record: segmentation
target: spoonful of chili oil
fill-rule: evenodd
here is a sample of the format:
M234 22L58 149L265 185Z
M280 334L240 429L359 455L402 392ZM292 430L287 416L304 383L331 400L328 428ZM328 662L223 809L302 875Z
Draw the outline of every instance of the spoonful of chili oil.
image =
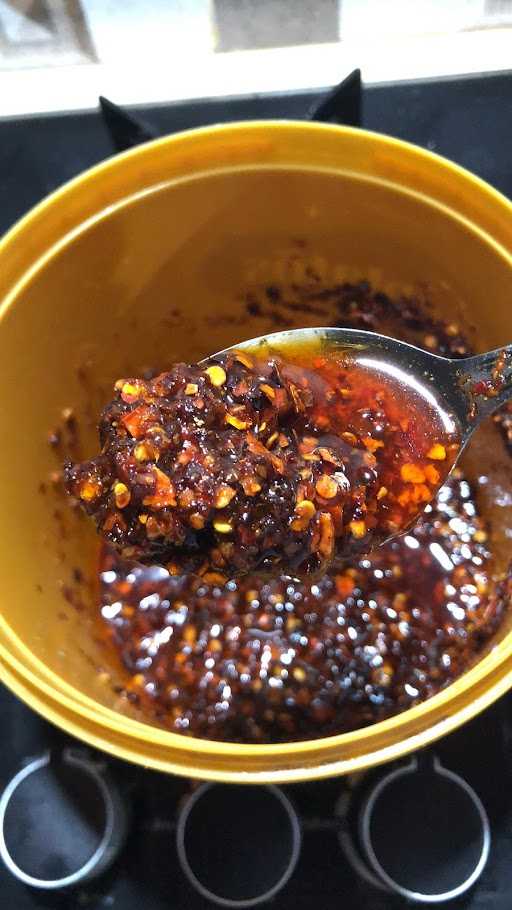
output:
M164 563L173 574L200 573L209 582L259 570L302 575L316 572L370 550L411 527L442 486L478 423L512 395L509 348L461 360L449 360L388 337L353 329L317 328L281 332L247 341L194 365L178 364L151 379L120 379L99 423L101 453L86 463L65 465L66 488L95 520L99 532L129 559Z

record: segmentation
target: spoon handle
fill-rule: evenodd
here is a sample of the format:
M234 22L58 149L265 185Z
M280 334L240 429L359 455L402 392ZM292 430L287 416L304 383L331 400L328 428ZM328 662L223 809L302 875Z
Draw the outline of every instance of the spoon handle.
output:
M504 347L456 362L458 375L470 402L470 416L473 422L477 424L486 417L494 412L503 404L512 398L512 344Z

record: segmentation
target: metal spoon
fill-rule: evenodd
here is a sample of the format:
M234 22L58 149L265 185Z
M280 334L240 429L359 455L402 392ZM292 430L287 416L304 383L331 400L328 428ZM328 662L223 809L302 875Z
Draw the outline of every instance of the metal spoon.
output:
M467 358L451 359L440 356L393 338L370 332L350 328L321 327L289 330L278 332L248 340L219 352L224 354L231 350L245 350L263 357L273 353L286 357L291 351L297 353L302 346L313 353L337 353L350 352L356 362L362 366L380 371L432 404L438 412L447 432L456 434L460 440L460 450L452 469L471 436L482 421L512 397L512 345Z
M67 467L67 490L79 497L104 532L105 507L115 519L116 543L129 526L131 535L120 541L130 555L149 559L176 545L185 574L211 563L234 575L254 571L320 573L407 531L445 482L452 467L479 422L512 395L511 347L461 360L449 360L389 337L363 331L328 327L284 331L245 341L203 361L210 384L219 387L224 413L220 410L221 428L226 424L244 434L235 440L218 435L213 411L213 429L192 410L205 399L191 400L189 410L183 410L196 452L220 445L219 474L207 517L184 541L173 539L174 523L158 525L162 510L179 507L177 522L187 521L187 505L181 505L178 489L202 504L202 488L196 491L192 474L174 483L174 449L170 449L158 468L145 465L154 489L163 484L171 502L149 494L143 482L135 478L133 502L128 484L136 454L120 476L115 446L125 446L125 437L117 435L117 420L112 422L114 462L105 461L106 446L98 459ZM280 433L268 431L266 418L260 424L257 407L246 422L228 409L239 394L227 380L232 364L239 360L241 349L266 361L276 353L285 363L261 366L287 385L276 406L263 405L277 422L281 410L291 418L290 437L284 437L288 458L270 452L273 444L281 445ZM338 356L341 376L355 366L348 390L322 378L323 363L314 363L318 354ZM256 401L276 398L276 389L261 382L256 373ZM348 406L345 426L344 392L355 402L353 425ZM247 493L242 481L253 473L257 490ZM227 354L228 373L210 361ZM201 457L191 454L198 462L193 469L211 485L208 473L201 474ZM128 502L118 505L115 490L119 485ZM92 497L82 495L84 483L93 486ZM243 461L243 477L232 462L238 458ZM151 518L151 535L140 530ZM240 482L245 498L229 483ZM317 466L304 465L308 456ZM122 517L116 511L130 505ZM200 389L194 382L192 396ZM117 398L111 413L116 416Z
M511 346L471 358L451 361L392 338L364 331L328 327L285 331L245 341L202 362L211 385L219 388L221 407L212 411L211 424L196 415L195 408L205 408L205 398L195 397L199 384L178 385L178 416L185 424L172 443L150 411L166 447L159 467L150 463L161 458L151 438L140 459L146 463L140 473L136 449L144 444L144 420L136 416L139 405L121 417L135 425L118 433L118 408L133 404L130 382L128 398L123 398L125 382L115 384L118 396L105 412L111 421L100 458L65 468L67 490L77 497L105 533L105 515L115 521L107 530L126 556L152 559L174 546L181 555L182 570L187 573L210 563L236 575L254 570L315 572L369 550L406 531L437 493L479 422L512 396ZM237 416L237 378L244 371L229 372L236 361L254 369L253 397L270 416L271 429L250 398L248 420ZM157 382L157 391L147 393L157 412L161 406L164 426L178 419L162 398L167 387ZM192 445L193 466L190 476L181 473L176 445ZM328 376L332 365L316 361L317 354L337 356L342 386ZM239 354L242 349L266 361L275 353L285 362L257 366ZM206 507L207 517L188 527L188 505ZM289 436L278 433L280 416L290 416ZM275 375L282 395L260 378ZM211 361L230 354L226 359L228 372ZM168 525L162 511L178 507ZM243 480L251 479L256 489L246 491ZM183 537L176 536L175 523L184 525ZM285 455L281 457L270 450L284 445ZM355 367L346 389L344 374ZM147 480L159 494L148 494ZM238 472L234 463L238 458L243 464ZM122 517L117 510L130 506ZM208 451L219 449L218 459Z

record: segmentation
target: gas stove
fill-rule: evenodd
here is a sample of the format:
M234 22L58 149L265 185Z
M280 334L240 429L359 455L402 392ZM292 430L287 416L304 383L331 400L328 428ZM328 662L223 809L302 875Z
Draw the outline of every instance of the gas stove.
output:
M275 905L279 910L340 907L391 910L416 901L476 910L509 910L512 879L512 696L507 696L465 727L439 742L432 750L358 776L287 787L245 788L198 784L124 764L85 747L46 723L4 689L0 690L0 708L4 737L0 761L0 851L5 862L0 867L0 904L8 910L106 908L158 910ZM357 70L332 90L184 102L122 111L111 99L102 99L98 111L0 120L0 232L60 184L113 153L158 136L197 126L234 120L275 118L314 119L363 127L406 139L453 159L512 197L510 155L512 73L363 87Z

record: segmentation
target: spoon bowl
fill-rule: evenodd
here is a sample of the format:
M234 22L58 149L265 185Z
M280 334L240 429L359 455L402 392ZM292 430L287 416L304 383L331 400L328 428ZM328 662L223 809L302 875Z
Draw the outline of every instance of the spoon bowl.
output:
M395 338L358 329L331 327L314 327L281 331L253 338L219 352L214 356L220 356L234 350L244 350L263 357L275 354L291 359L302 351L327 355L349 354L357 364L388 376L435 408L447 433L454 433L460 440L460 452L453 464L452 469L477 426L512 396L512 345L467 358L453 359L443 357Z

